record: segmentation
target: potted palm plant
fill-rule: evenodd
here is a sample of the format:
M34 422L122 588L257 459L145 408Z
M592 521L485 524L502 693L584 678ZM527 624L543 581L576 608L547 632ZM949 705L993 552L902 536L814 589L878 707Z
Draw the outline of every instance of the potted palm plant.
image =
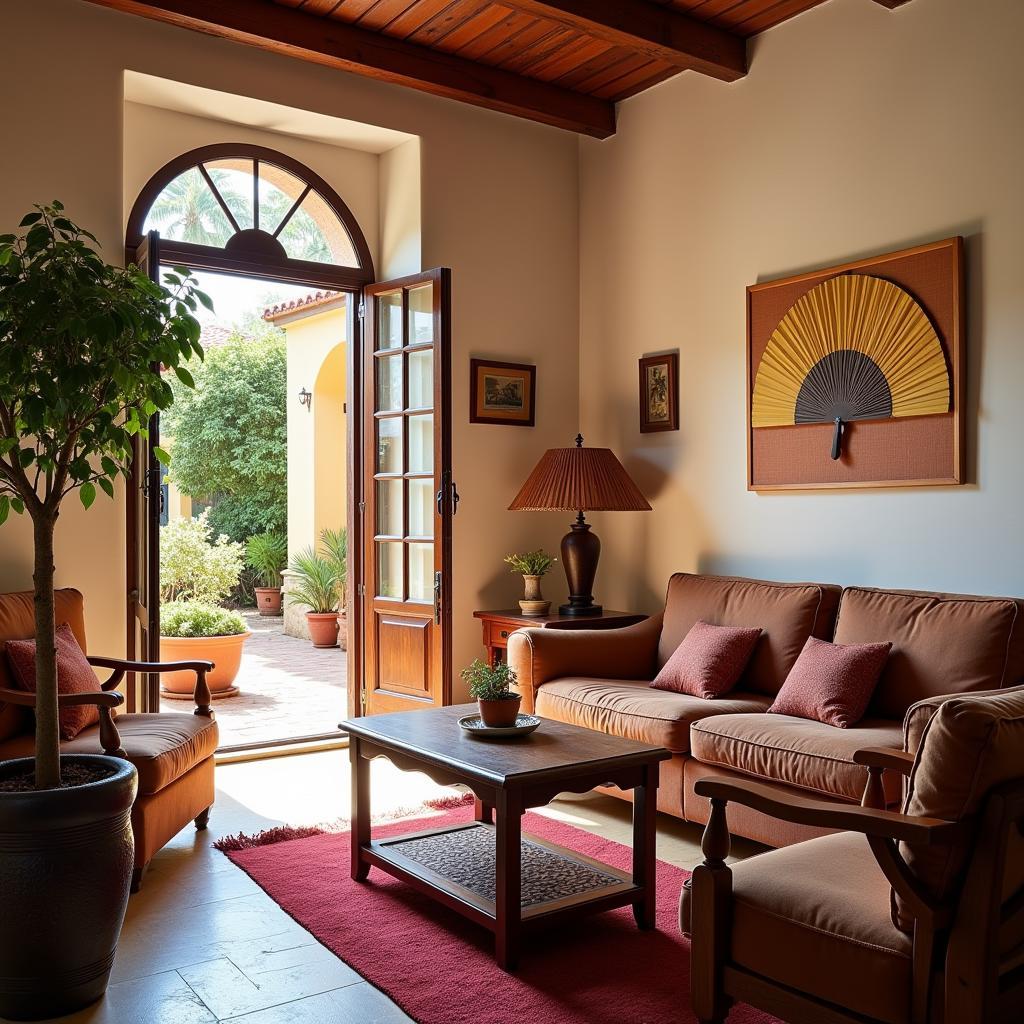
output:
M516 725L522 697L511 688L516 682L515 673L506 662L500 662L492 667L477 659L467 668L462 670L461 677L468 685L470 697L477 700L479 713L484 725L494 728L508 728Z
M343 650L347 650L347 530L343 527L338 530L324 529L321 534L321 546L335 570L338 590L338 607L337 616L339 629L338 634L338 645Z
M292 587L288 597L296 604L307 608L306 617L310 635L314 646L320 648L334 648L338 641L338 618L339 584L337 570L330 560L309 546L294 557L290 566L293 576Z
M557 559L546 554L542 548L538 550L521 554L517 553L508 555L504 560L509 566L512 573L522 575L524 582L524 598L519 603L522 613L529 616L544 616L550 608L550 602L543 599L540 583L542 577L546 574Z
M261 616L280 616L282 612L282 579L281 572L287 564L287 540L281 533L267 532L255 535L249 539L246 554L249 565L255 571L257 579L264 585L254 587L258 611Z
M0 525L13 513L29 515L33 529L34 636L35 739L34 756L0 763L0 876L4 882L4 912L0 920L0 1017L28 1019L67 1013L96 1000L105 990L127 902L132 865L132 836L129 815L138 783L131 763L102 755L61 756L58 665L54 589L54 533L63 504L73 493L89 509L100 490L113 499L118 476L130 476L134 434L145 436L151 414L168 407L174 397L159 368L175 373L187 386L192 379L183 363L201 353L199 324L193 315L199 301L211 305L185 271L168 274L163 288L134 267L123 269L106 264L95 249L96 238L69 220L60 202L34 208L20 223L20 233L0 235Z

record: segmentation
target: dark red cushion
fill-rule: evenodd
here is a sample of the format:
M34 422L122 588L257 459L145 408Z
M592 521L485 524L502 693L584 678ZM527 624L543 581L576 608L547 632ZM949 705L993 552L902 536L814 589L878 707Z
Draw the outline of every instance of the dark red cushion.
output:
M762 631L760 628L746 628L715 625L699 620L694 624L653 681L651 687L709 699L722 695L734 687L751 657Z
M809 637L768 712L814 720L841 728L851 727L864 716L892 648L891 642L839 645Z
M99 691L99 682L69 625L65 622L55 629L57 660L58 694L63 694ZM21 688L30 692L36 692L36 639L6 641L6 651L14 678ZM96 705L62 707L59 714L61 739L71 740L86 727L98 723L99 713Z

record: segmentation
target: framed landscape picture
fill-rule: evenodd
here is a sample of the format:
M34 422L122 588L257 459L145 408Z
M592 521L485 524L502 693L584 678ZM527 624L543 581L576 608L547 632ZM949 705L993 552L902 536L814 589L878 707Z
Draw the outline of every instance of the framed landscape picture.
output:
M652 432L678 430L678 352L639 359L640 431L644 433Z
M470 423L506 424L534 427L535 419L535 399L536 367L532 365L500 362L471 358L470 405Z

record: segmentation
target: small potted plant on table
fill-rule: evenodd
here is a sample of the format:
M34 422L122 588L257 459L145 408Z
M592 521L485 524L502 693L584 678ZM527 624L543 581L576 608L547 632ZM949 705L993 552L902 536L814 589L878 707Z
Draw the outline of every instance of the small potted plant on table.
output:
M282 535L272 531L250 537L247 547L246 556L251 568L255 570L258 580L264 585L254 587L259 615L267 617L282 615L282 579L281 572L287 564L287 539Z
M479 660L475 660L470 666L462 671L461 676L468 685L470 696L477 700L480 716L485 725L492 728L509 728L516 725L522 696L512 690L516 680L515 674L507 663L501 662L492 667Z
M337 646L339 625L337 612L339 600L339 583L337 570L330 560L309 547L295 556L290 567L294 577L294 587L289 593L289 597L294 603L307 608L306 618L313 645L319 648L332 648Z
M524 582L524 599L519 601L522 614L529 616L544 616L550 608L550 602L543 599L540 584L541 579L549 570L557 559L546 554L542 548L538 550L521 554L517 553L508 555L504 560L510 567L510 572L522 575Z

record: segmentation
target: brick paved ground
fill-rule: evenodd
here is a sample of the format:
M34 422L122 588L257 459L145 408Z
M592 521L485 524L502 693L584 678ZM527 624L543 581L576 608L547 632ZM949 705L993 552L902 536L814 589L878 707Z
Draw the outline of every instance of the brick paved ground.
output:
M346 654L339 649L315 649L309 641L286 636L283 632L283 618L262 618L253 610L243 612L252 635L246 643L240 671L235 683L242 690L238 696L215 701L214 705L223 745L258 742L324 732L334 729L346 715ZM182 711L182 702L164 699L162 705L164 711Z

